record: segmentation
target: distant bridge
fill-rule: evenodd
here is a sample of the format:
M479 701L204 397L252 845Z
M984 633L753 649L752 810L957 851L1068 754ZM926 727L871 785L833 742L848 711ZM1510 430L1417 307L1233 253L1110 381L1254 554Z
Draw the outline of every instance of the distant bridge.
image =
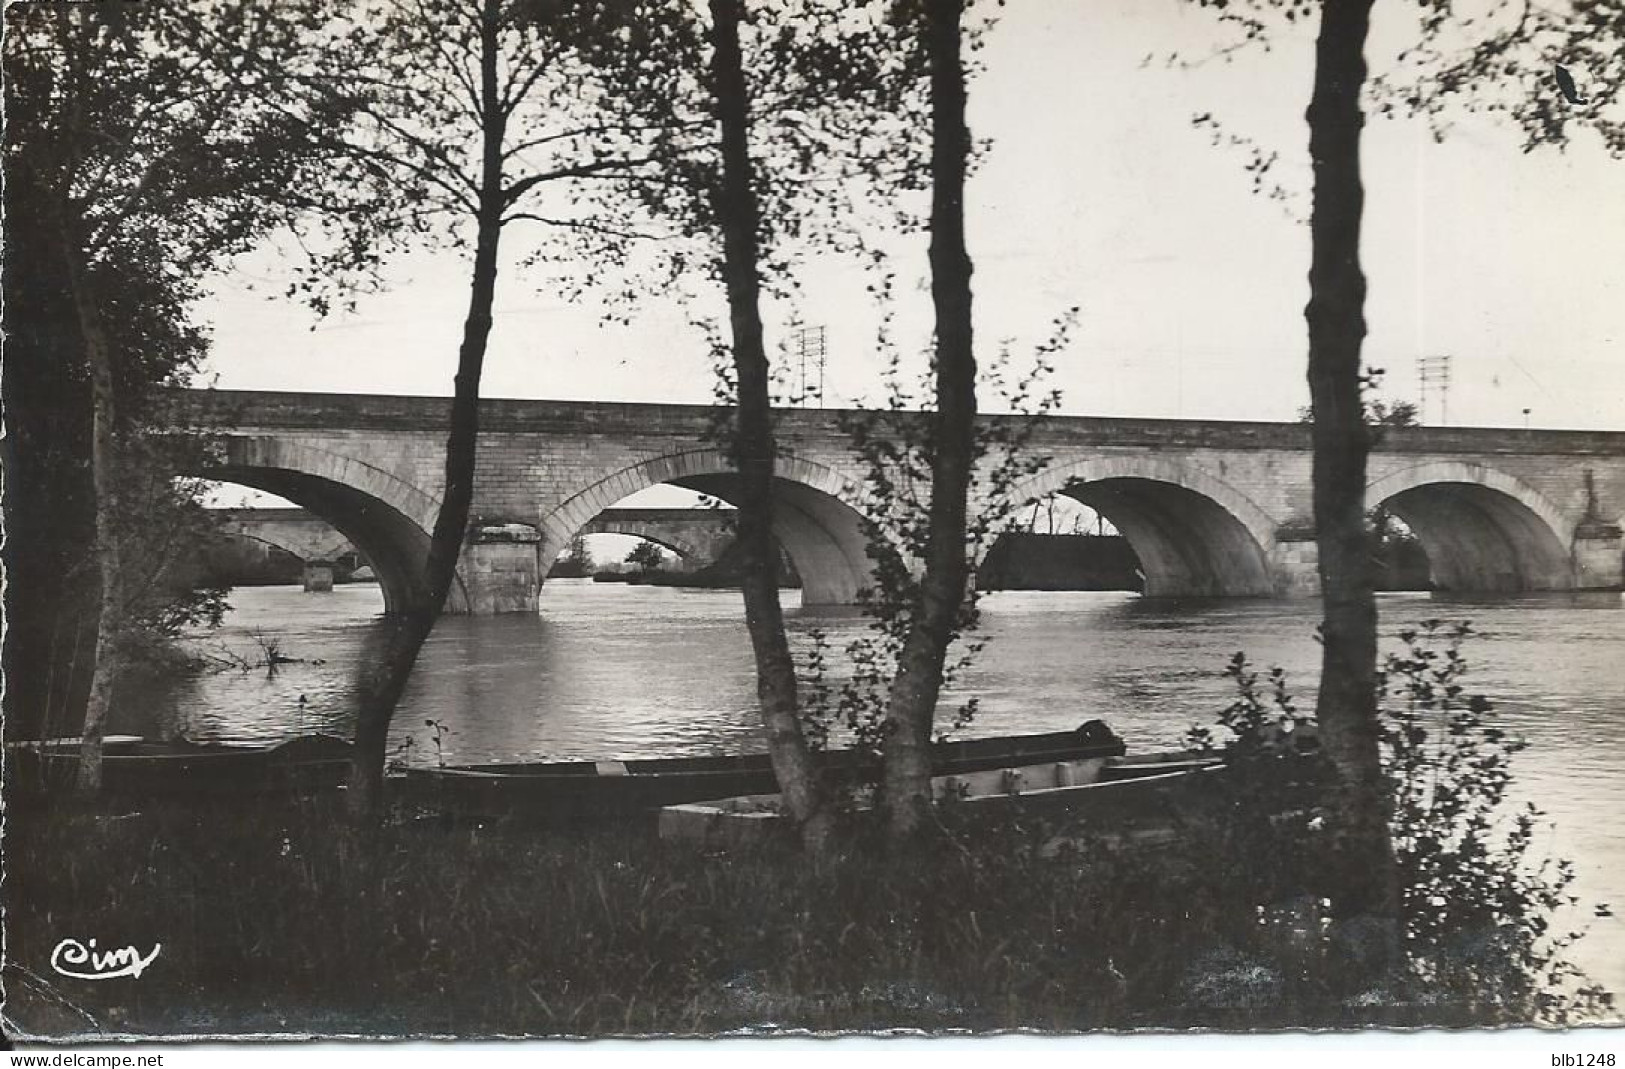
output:
M1023 497L1065 493L1105 516L1131 543L1143 566L1148 596L1305 596L1317 590L1317 568L1311 504L1309 428L1300 424L1056 417L1043 422L1030 447L1051 462L1017 489ZM1621 516L1625 508L1625 433L1482 428L1389 428L1371 455L1368 503L1386 505L1410 526L1427 548L1436 588L1466 594L1621 589ZM467 613L534 611L547 564L607 507L645 487L668 482L727 500L737 476L706 434L712 410L701 406L490 400L483 402L473 518L450 607ZM223 460L199 474L275 493L322 516L364 552L382 581L388 610L399 610L424 597L421 574L442 485L448 401L440 398L235 391L174 391L166 400L170 426L214 439ZM849 604L869 576L860 518L874 506L834 410L788 410L779 412L778 537L802 574L805 604Z
M321 517L303 507L246 507L210 509L224 533L274 547L307 563L307 589L330 589L332 565L360 553L347 537ZM581 534L620 534L642 538L668 549L678 557L677 571L694 571L716 562L734 541L730 509L682 508L609 508L582 529ZM329 573L329 587L312 586L310 576L324 569Z
M266 544L307 562L333 562L356 552L356 546L327 521L307 509L298 507L215 508L210 511L223 532Z
M257 542L292 555L304 563L303 584L307 592L330 591L333 587L336 565L361 556L352 542L324 519L303 508L273 508L231 508L211 510L224 533Z
M672 551L678 556L677 571L696 571L719 560L735 539L731 509L675 508L610 508L602 512L581 529L580 534L620 534L644 538Z

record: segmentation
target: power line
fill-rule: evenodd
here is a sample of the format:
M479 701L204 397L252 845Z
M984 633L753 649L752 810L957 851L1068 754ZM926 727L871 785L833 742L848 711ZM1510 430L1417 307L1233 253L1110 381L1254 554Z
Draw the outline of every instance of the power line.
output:
M1530 372L1514 357L1510 354L1506 354L1506 359L1543 393L1551 396L1545 385Z
M809 407L823 407L826 357L826 338L824 325L801 325L792 328L791 341L792 356L797 362L799 385L792 402Z
M1440 404L1439 425L1448 424L1448 396L1451 377L1450 373L1451 357L1447 355L1419 356L1416 362L1418 378L1420 386L1420 406L1425 418L1429 393L1436 390L1439 396Z

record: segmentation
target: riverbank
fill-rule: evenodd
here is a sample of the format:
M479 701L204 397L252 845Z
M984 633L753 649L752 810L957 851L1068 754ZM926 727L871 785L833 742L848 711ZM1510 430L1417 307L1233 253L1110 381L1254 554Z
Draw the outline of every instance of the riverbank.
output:
M1259 1028L1493 1024L1519 1018L1477 994L1432 987L1426 1003L1389 992L1375 1005L1339 990L1336 960L1306 936L1303 899L1280 900L1286 853L1267 858L1199 843L1174 866L1088 846L1048 849L1049 829L1019 824L945 835L916 851L867 848L858 834L846 852L820 866L783 847L718 856L659 841L643 824L602 825L585 832L495 824L455 826L404 811L361 842L345 835L337 796L291 803L159 808L139 813L13 813L8 822L8 1016L35 1034L195 1034L514 1035L703 1034L743 1030ZM139 978L92 983L52 973L52 948L67 938L159 953Z
M570 580L547 583L537 616L447 617L438 624L395 720L390 757L421 765L529 760L601 760L742 753L761 749L754 668L736 593L674 590ZM1190 725L1209 722L1234 699L1234 685L1220 671L1238 649L1259 665L1283 665L1300 703L1313 695L1321 651L1314 640L1317 602L1153 603L1131 595L996 593L984 599L984 625L992 642L944 702L946 708L974 695L980 710L966 737L1065 731L1094 716L1106 720L1135 753L1179 748ZM1576 863L1575 893L1585 904L1557 922L1589 931L1575 951L1581 964L1611 990L1625 987L1625 824L1595 816L1625 810L1624 676L1617 665L1625 634L1625 611L1531 602L1452 607L1422 595L1381 596L1385 650L1396 632L1430 617L1470 618L1480 634L1469 643L1472 689L1492 697L1501 726L1531 743L1515 760L1514 800L1536 802L1549 814L1537 827L1541 850ZM234 612L204 648L226 647L252 658L267 635L303 661L272 674L228 672L178 678L169 693L126 694L110 732L254 745L315 732L353 732L354 679L378 634L379 590L350 586L326 595L302 594L297 587L234 592ZM786 594L792 648L804 660L815 628L837 649L864 632L866 620L851 610L808 610ZM1590 903L1613 903L1613 916L1596 917ZM846 666L837 658L831 678L846 679Z

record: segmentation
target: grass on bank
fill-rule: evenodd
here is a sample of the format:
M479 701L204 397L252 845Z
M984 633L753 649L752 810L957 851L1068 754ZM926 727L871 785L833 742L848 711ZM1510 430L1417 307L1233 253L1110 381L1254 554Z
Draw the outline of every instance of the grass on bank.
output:
M457 826L403 814L363 845L344 835L337 798L169 807L125 815L12 808L7 829L8 1019L27 1033L474 1035L704 1034L744 1029L1091 1029L1505 1024L1549 1016L1523 999L1506 1000L1479 979L1363 993L1345 990L1314 899L1300 894L1302 852L1286 848L1266 858L1226 835L1193 837L1174 855L1130 857L1032 823L950 830L908 854L862 844L820 867L785 848L713 856L660 840L639 824L570 831L512 825ZM53 974L47 962L59 939L164 948L141 978L76 982Z

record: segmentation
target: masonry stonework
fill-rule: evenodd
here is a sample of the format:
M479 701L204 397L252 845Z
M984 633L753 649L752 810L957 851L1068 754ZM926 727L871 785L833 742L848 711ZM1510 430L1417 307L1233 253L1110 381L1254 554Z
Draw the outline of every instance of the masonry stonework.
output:
M1307 596L1316 588L1308 428L1297 424L1055 417L1042 421L1029 446L1049 463L1019 488L1022 496L1065 493L1097 509L1129 538L1146 569L1148 593L1170 596ZM1451 591L1618 590L1622 582L1618 530L1625 507L1625 434L1478 428L1386 428L1369 461L1368 503L1387 505L1416 532L1429 552L1436 585ZM492 541L476 535L463 556L453 607L480 613L533 611L547 564L606 508L646 486L667 482L727 499L734 475L706 438L711 410L698 406L490 400L483 403L472 529L484 532L520 524L534 540ZM435 398L228 391L175 391L166 398L165 418L176 430L205 435L220 443L222 462L205 474L276 492L326 518L373 560L394 609L423 596L418 577L442 489L447 401ZM833 410L786 410L777 414L781 441L779 538L801 572L808 604L850 602L869 578L862 519L873 503Z

